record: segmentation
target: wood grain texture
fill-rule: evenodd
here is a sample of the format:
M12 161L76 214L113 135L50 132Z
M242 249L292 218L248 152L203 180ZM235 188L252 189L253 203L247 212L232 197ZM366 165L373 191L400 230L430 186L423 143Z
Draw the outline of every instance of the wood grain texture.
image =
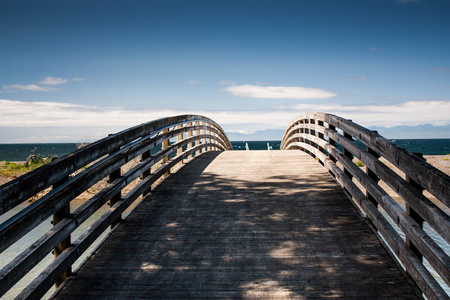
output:
M358 299L367 298L417 298L414 287L410 285L377 238L330 175L310 156L300 151L228 151L220 153L205 153L171 176L146 198L77 272L75 277L60 289L55 299L64 299L211 298L263 298L296 299L337 297Z

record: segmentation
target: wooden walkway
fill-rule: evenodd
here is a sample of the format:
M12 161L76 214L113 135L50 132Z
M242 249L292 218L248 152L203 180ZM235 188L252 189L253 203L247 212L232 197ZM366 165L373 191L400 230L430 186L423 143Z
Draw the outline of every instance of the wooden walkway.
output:
M300 151L227 151L219 153L206 153L187 165L157 188L120 226L56 295L56 299L212 298L264 298L301 299L334 297L359 299L366 298L417 298L414 290L377 238L330 175L310 156Z

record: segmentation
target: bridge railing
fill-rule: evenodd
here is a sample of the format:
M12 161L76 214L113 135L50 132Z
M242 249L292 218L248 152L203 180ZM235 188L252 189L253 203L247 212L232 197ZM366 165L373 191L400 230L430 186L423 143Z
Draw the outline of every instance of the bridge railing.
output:
M306 152L318 160L342 186L378 233L410 276L428 299L445 299L449 297L435 278L440 278L441 283L450 285L449 275L450 261L445 249L450 244L450 177L428 164L424 159L401 148L378 134L348 120L334 115L323 113L308 113L298 117L290 123L283 137L280 149L299 149ZM365 169L357 166L353 160L355 157L365 165ZM389 192L394 193L400 200L396 202ZM391 166L398 168L401 172L395 172Z
M0 254L37 226L53 215L52 228L36 240L27 248L0 270L0 297L4 294L53 250L56 258L19 294L18 298L41 298L55 283L59 285L71 272L71 266L108 227L119 223L123 213L135 200L148 194L156 183L167 177L171 169L177 168L183 161L188 162L191 158L207 151L220 151L232 149L230 142L219 125L206 117L194 115L184 115L152 121L109 136L30 172L0 187L0 216L14 209L46 189L51 191L16 213L0 224ZM105 178L108 177L108 184L72 212L69 205L75 198ZM85 221L108 202L111 207L103 214L83 233L75 241L71 241L71 234ZM140 158L136 164L127 171L124 167L127 163ZM177 142L170 143L175 137Z

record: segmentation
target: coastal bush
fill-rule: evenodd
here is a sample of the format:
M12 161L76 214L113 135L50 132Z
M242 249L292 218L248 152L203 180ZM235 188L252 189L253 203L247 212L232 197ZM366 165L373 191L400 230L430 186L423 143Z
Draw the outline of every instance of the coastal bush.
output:
M43 165L57 158L56 156L50 155L43 157L39 155L32 153L28 158L26 162L12 162L6 161L0 164L0 176L6 176L14 178L18 177Z

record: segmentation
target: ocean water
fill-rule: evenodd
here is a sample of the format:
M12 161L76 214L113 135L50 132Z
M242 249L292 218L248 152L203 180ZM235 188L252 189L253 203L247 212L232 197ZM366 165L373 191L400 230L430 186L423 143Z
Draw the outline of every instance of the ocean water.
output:
M0 161L26 161L29 155L34 151L35 154L38 154L44 157L51 156L56 156L61 157L76 150L77 150L77 144L73 143L57 143L53 144L0 144Z
M393 142L411 152L418 152L424 155L445 155L450 154L450 139L394 139Z
M35 154L39 154L44 157L49 155L61 157L77 149L77 143L56 143L54 144L0 144L0 161L25 161L30 154L34 151ZM443 155L450 154L450 139L396 139L392 141L411 152L419 152L425 155ZM279 150L280 148L281 141L232 141L233 150L246 150L247 144L249 149L250 150L266 150L269 148L272 150Z

